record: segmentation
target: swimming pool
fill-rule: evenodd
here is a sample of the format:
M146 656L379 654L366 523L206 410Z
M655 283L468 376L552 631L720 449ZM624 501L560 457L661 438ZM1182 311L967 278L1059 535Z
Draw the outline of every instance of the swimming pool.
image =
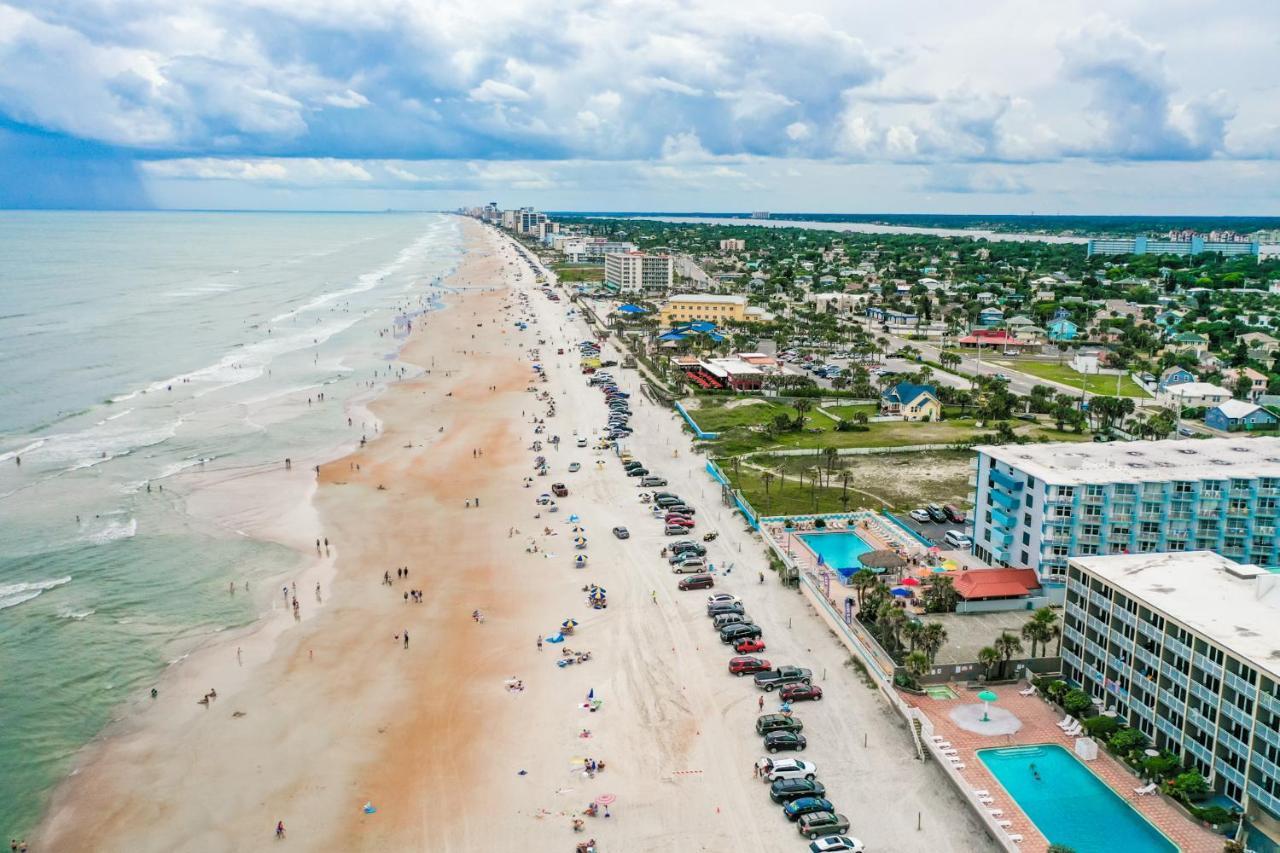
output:
M1127 853L1178 853L1175 846L1067 750L1057 745L978 750L979 758L1051 844L1063 844L1080 853L1123 850Z
M860 555L875 549L855 533L847 531L840 532L799 534L798 538L824 562L827 566L847 575L862 568L858 559Z

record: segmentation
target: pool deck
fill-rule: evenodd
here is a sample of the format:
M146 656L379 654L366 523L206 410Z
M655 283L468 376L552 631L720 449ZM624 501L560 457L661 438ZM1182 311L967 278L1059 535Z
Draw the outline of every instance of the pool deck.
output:
M1021 696L1018 692L1024 685L989 687L1000 697L996 705L1015 714L1022 722L1022 728L1013 735L987 736L966 731L949 720L949 712L959 703L977 703L976 693L958 685L952 685L959 696L957 700L936 700L929 697L900 693L904 700L927 715L936 732L957 749L966 769L958 771L968 789L965 794L984 789L990 792L995 802L984 808L1003 810L1001 818L1013 824L1005 832L1023 835L1024 841L1017 847L1030 853L1046 853L1049 843L977 756L978 750L1023 745L1055 744L1074 752L1074 739L1066 737L1055 724L1062 718L1055 708L1036 696ZM1097 760L1086 763L1090 770L1161 831L1184 853L1220 853L1225 839L1209 831L1190 820L1162 795L1137 796L1132 791L1145 783L1100 747Z

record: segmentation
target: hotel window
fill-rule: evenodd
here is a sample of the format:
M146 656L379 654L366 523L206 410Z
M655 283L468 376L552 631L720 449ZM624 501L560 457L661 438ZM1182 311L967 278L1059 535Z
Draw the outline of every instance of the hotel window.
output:
M1086 496L1091 497L1101 497L1104 492L1104 487L1101 485L1091 484L1086 487Z

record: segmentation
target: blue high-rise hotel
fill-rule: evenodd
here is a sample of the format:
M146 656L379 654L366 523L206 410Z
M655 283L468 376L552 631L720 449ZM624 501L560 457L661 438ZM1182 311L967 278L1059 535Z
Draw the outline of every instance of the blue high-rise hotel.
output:
M1044 581L1065 581L1069 557L1098 555L1211 550L1235 561L1269 567L1280 565L1276 527L1280 509L1280 438L1219 438L1221 439L985 446L975 448L971 522L974 554L989 564L1035 568Z

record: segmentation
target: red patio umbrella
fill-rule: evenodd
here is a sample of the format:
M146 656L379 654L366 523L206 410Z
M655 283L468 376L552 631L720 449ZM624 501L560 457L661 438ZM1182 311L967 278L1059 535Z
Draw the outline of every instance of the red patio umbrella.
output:
M903 586L908 586L912 587L920 585L920 581L913 577L905 577L899 584Z

